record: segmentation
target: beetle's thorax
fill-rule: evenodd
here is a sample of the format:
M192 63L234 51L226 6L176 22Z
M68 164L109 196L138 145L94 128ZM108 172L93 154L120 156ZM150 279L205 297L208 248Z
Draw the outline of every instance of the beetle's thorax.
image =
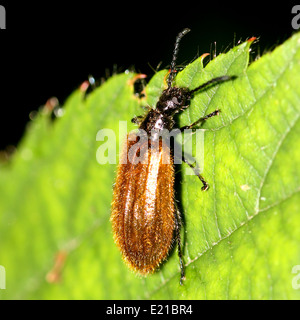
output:
M165 129L169 130L169 131L173 128L174 124L173 116L167 116L163 114L163 113L156 109L151 109L145 118L140 125L139 128L145 130L150 137L152 131L153 134L153 131L159 132Z
M188 107L190 102L190 97L188 89L184 88L171 87L163 91L162 95L156 105L156 108L149 111L149 112L145 118L142 122L139 128L145 130L149 134L151 134L151 130L160 131L166 129L170 131L174 126L175 123L173 119L174 115L179 112Z

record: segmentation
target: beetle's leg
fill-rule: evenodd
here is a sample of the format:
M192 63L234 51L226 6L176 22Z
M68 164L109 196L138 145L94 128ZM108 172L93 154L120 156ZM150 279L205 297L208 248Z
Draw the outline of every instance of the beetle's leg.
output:
M179 155L174 153L173 156L174 156L174 160L179 161L179 159L184 162L193 170L195 175L199 178L203 185L201 189L203 191L205 191L209 189L209 185L208 184L202 176L199 171L199 169L200 168L196 167L195 163L190 163L184 156L184 154ZM182 162L178 162L176 163L180 163Z
M195 126L196 126L200 123L203 124L203 122L212 117L219 115L219 113L222 111L218 109L216 109L216 110L209 114L199 119L195 122L187 126L181 127L180 130L182 132L186 129L196 129ZM196 168L194 164L189 163L189 161L182 156L182 160L192 168L196 176L199 178L203 185L201 189L203 191L205 191L209 189L209 186L205 180L201 175L198 168Z
M194 166L196 165L190 164L188 160L183 157L185 156L182 156L182 160L188 165L189 165L191 169L193 169L194 172L197 177L199 178L203 185L201 189L203 191L205 191L209 189L209 185L207 183L204 179L199 172L199 169Z
M135 124L140 125L142 122L144 118L144 116L140 115L141 116L137 116L131 119L131 122Z
M200 123L201 123L201 125L208 119L215 116L220 115L218 114L222 111L220 109L216 109L216 110L209 114L199 119L195 122L191 124L180 128L181 133L182 132L186 129L192 129Z

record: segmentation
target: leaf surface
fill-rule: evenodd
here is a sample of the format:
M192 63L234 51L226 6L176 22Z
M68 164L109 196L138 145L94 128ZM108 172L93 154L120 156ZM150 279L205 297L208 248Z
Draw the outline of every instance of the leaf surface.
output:
M126 268L114 243L109 220L111 198L116 166L112 164L99 165L96 158L97 150L105 142L96 140L98 130L107 128L116 132L117 147L124 137L119 139L119 121L128 121L128 131L134 128L130 119L144 112L140 106L147 104L154 106L165 85L166 71L157 72L146 88L147 99L142 102L133 95L133 73L114 76L84 99L82 91L76 90L63 105L64 115L52 122L46 108L42 109L28 127L26 134L11 161L0 168L0 262L6 269L6 290L0 290L0 297L4 299L257 299L300 299L300 291L293 288L293 267L300 264L300 217L299 213L300 195L300 126L299 122L300 104L300 35L296 34L285 43L248 66L251 40L243 43L226 53L218 56L203 67L203 57L198 58L176 76L176 85L193 89L208 80L225 74L238 76L235 80L217 85L195 95L189 108L178 117L178 126L187 125L218 108L222 110L220 116L212 118L204 124L204 162L203 175L211 187L206 193L201 191L202 184L197 177L188 174L183 164L176 177L177 198L180 202L184 221L184 260L186 267L186 280L183 287L179 285L180 273L176 247L170 253L168 259L155 274L143 279Z

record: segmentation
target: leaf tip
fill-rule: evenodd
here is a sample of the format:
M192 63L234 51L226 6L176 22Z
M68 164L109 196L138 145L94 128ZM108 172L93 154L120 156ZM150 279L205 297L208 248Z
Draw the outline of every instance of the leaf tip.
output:
M140 79L144 79L148 76L145 74L137 74L132 77L134 78L131 78L128 82L129 85L133 86L136 81Z
M205 53L200 56L201 62L205 59L204 58L210 55L209 53Z
M247 40L248 43L252 43L253 41L257 40L257 37L252 37Z
M80 92L85 93L87 90L89 86L90 85L88 80L87 80L83 82L79 87Z

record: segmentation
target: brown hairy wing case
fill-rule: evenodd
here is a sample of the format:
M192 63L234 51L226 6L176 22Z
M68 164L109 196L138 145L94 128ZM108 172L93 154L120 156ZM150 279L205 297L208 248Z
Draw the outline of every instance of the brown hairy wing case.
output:
M124 258L128 265L136 271L142 274L146 274L155 270L162 260L165 259L172 244L175 221L174 212L174 173L173 160L169 148L160 146L153 151L146 146L147 151L145 156L148 161L146 164L140 163L132 164L133 156L130 160L126 151L121 154L121 159L127 159L127 164L119 164L113 198L111 219L115 241L121 251ZM136 142L127 140L127 150L129 150ZM167 158L170 164L162 164L162 160L164 156L164 163Z

